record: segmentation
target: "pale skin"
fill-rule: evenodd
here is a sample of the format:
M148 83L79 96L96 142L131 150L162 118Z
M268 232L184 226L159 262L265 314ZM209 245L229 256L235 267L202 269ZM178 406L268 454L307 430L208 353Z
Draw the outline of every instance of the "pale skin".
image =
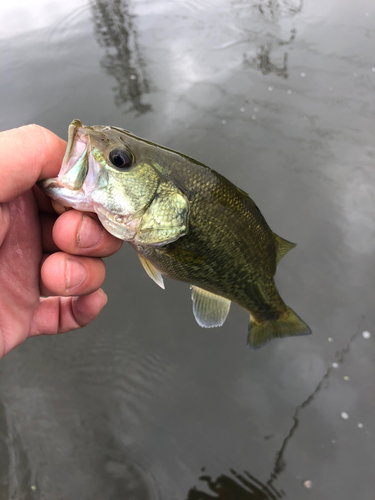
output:
M115 253L121 246L122 242L105 231L94 215L56 207L58 212L63 212L59 217L49 199L34 185L38 180L57 176L67 143L48 130L34 124L0 133L0 358L29 337L40 335L51 335L66 332L86 326L94 320L107 302L107 297L101 289L105 276L105 267L101 258Z

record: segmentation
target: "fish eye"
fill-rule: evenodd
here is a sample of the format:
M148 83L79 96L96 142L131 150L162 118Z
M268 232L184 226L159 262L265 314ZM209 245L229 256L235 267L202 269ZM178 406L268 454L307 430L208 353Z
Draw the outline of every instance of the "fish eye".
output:
M132 165L133 161L133 157L129 151L123 148L114 148L109 154L109 159L113 166L120 169L124 169L128 168Z

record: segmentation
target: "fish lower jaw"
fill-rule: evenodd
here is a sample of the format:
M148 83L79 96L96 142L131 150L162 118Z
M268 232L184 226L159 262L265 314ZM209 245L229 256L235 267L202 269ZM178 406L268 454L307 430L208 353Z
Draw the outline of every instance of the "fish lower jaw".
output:
M114 236L125 241L131 241L135 239L139 219L133 219L129 220L129 216L120 215L114 214L106 210L102 207L96 207L95 210L101 223L108 232Z
M73 190L63 185L55 179L46 179L48 180L41 181L38 185L42 191L46 193L49 197L56 201L63 206L73 208L80 211L86 211L93 212L92 201L87 199L82 192L82 190Z

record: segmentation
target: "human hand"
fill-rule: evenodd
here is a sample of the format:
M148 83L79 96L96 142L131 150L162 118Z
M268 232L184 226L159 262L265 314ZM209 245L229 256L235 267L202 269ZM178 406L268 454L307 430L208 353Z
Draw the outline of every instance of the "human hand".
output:
M111 255L121 247L122 241L115 238L105 231L94 215L69 210L58 216L52 207L50 199L35 186L36 181L58 175L67 143L48 130L36 125L30 125L0 133L0 358L27 338L38 335L62 333L85 326L95 319L107 301L105 293L100 289L105 277L104 262L99 258Z

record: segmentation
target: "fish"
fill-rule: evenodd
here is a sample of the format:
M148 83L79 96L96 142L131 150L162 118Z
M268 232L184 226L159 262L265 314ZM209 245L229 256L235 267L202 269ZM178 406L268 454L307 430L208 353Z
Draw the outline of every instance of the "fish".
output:
M164 276L191 285L194 318L201 327L209 328L224 325L232 301L250 313L247 344L251 348L258 348L275 338L311 334L311 329L283 301L277 290L274 280L277 263L296 245L277 235L271 230L257 206L248 194L217 172L190 157L136 136L127 130L111 126L86 126L76 119L69 126L67 148L58 177L41 180L38 185L46 194L64 206L83 211L96 213L104 228L114 236L128 242L134 248L147 274L155 283L164 289Z

